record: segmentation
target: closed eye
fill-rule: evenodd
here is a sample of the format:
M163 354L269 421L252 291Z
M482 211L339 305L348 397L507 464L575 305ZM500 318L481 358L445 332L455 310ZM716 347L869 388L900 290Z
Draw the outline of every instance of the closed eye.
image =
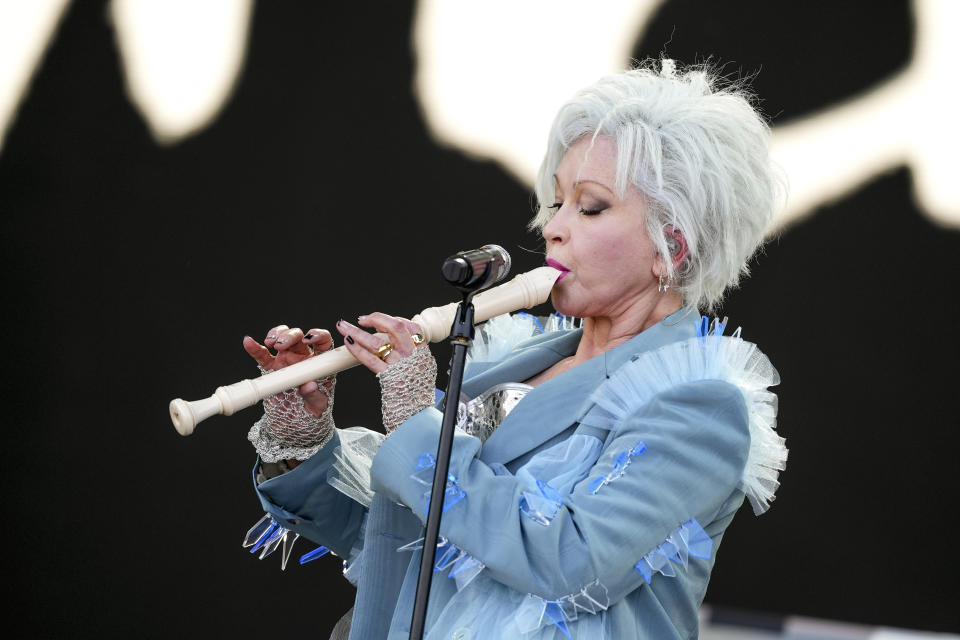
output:
M549 206L547 208L555 210L557 210L561 207L563 203L561 202L556 202L551 205L547 205Z
M580 208L579 212L584 215L591 216L599 214L604 210L604 208L590 209Z

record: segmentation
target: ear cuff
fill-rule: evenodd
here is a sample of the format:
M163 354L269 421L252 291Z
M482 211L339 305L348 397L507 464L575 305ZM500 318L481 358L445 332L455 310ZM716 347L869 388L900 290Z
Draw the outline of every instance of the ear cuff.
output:
M671 235L668 235L665 239L668 250L671 255L676 255L680 250L681 246L677 239Z

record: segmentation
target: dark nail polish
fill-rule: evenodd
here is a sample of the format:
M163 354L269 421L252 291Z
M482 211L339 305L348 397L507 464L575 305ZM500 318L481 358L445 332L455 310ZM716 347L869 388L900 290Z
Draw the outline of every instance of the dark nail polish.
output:
M346 342L347 342L352 345L353 344L355 343L354 339L350 336L349 335L345 337Z
M303 339L310 340L314 338L314 335L311 333L309 333L303 337L305 338Z

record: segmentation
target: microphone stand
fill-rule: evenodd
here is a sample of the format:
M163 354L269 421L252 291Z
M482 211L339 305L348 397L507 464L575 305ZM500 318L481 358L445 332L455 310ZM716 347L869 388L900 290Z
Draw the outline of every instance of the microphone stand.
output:
M444 401L444 411L436 459L435 469L427 516L418 580L409 638L413 640L422 640L438 539L441 516L443 509L455 425L457 417L461 387L467 350L474 336L474 310L472 299L476 291L463 291L463 300L458 306L450 338L453 348L448 386Z

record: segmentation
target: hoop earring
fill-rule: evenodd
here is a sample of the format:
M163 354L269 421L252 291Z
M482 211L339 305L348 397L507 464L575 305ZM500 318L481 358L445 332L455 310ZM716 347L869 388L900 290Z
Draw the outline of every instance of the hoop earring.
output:
M664 293L670 288L669 281L662 273L659 277L658 286L658 292Z

